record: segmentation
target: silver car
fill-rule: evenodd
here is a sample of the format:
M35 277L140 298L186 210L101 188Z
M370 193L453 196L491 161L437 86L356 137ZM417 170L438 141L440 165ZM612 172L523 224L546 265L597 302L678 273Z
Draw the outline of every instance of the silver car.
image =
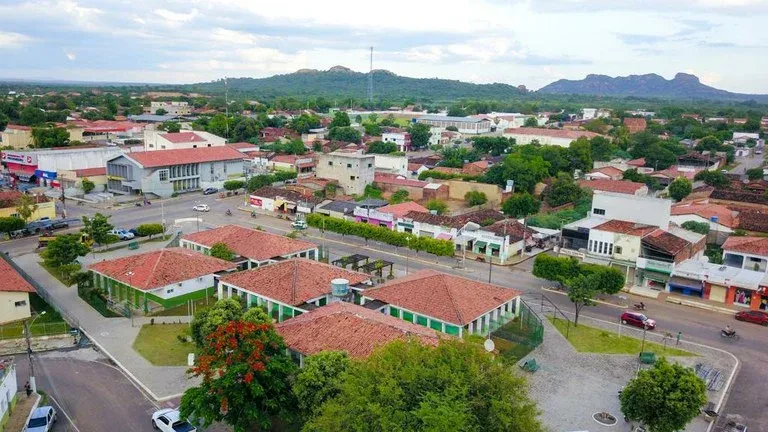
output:
M39 407L33 411L27 424L26 432L47 432L51 430L57 418L57 414L55 410L52 406L42 406L44 407Z

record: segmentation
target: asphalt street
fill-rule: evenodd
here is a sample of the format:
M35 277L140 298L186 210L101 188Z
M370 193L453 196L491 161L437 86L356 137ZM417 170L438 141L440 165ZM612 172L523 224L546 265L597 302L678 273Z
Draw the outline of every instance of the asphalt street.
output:
M683 333L683 339L727 350L734 354L743 363L722 413L733 413L745 416L751 429L768 431L768 398L764 397L764 380L768 379L768 370L764 366L768 348L768 329L750 324L737 322L729 315L647 299L642 299L648 306L647 315L658 322L657 332ZM423 268L431 268L479 280L488 280L490 265L469 260L460 269L456 258L437 259L424 253L408 252L404 249L351 237L344 237L331 233L323 234L312 228L304 232L305 239L329 247L332 258L357 253L387 260L395 264L396 273L403 274L406 267L411 271ZM200 229L230 223L253 227L257 225L270 232L285 233L290 231L289 222L268 216L250 217L249 213L235 210L243 203L243 196L221 199L214 195L189 194L165 201L162 212L170 226L175 219L190 218L198 215L191 208L197 203L206 203L212 208L210 212L200 214L202 221ZM543 294L562 310L571 311L572 305L565 295L541 291L541 287L551 284L530 274L531 260L513 267L493 267L490 278L494 283L522 291L532 303ZM111 216L111 222L118 228L132 228L142 223L161 222L161 203L156 201L151 206L139 207L128 206L118 210L101 211ZM616 322L623 309L613 305L600 304L585 309L583 314L590 317ZM35 237L7 242L0 246L0 250L9 252L12 256L33 252L37 243ZM728 323L741 334L741 340L735 343L722 340L718 331ZM94 214L97 210L84 206L69 206L69 217ZM184 232L194 232L197 228L196 223L186 223L182 225ZM641 299L628 296L627 304ZM225 216L226 209L233 209L233 216Z

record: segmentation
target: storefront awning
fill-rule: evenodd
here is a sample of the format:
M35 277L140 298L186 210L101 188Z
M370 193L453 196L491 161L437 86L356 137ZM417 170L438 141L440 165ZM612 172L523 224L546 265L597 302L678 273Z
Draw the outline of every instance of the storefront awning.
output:
M437 235L436 239L447 240L451 240L452 238L452 236L450 234L446 233L441 233Z
M501 246L496 244L490 243L489 245L491 249L495 249L500 250L501 248Z
M702 290L702 285L700 281L693 280L676 276L674 276L668 280L670 287L682 289L686 289L700 291Z
M474 244L479 248L482 248L487 246L488 243L484 241L478 241Z

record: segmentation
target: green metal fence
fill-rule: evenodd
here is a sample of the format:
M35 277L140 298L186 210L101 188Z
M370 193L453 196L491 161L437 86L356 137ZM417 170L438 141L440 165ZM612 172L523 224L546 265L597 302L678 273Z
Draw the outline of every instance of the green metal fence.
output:
M37 323L30 326L31 336L45 336L69 333L70 327L68 323L59 321L61 322L43 323ZM23 324L19 323L17 324L9 324L0 326L0 340L13 339L18 339L24 337L24 328Z
M544 328L541 319L527 303L520 299L520 310L517 317L501 325L501 321L491 322L491 338L494 342L501 356L506 360L514 362L518 361L540 345L543 341Z

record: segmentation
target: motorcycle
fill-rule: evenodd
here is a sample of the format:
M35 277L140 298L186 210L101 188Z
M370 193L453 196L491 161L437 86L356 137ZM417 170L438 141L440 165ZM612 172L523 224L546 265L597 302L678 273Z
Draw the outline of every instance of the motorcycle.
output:
M226 216L232 216L232 211L229 209L227 209L225 213Z
M724 330L721 330L720 335L724 338L732 340L737 341L741 338L740 337L736 332L737 331L732 331L729 333Z
M644 311L648 309L644 303L640 303L638 304L634 304L633 306L635 310L639 310Z

